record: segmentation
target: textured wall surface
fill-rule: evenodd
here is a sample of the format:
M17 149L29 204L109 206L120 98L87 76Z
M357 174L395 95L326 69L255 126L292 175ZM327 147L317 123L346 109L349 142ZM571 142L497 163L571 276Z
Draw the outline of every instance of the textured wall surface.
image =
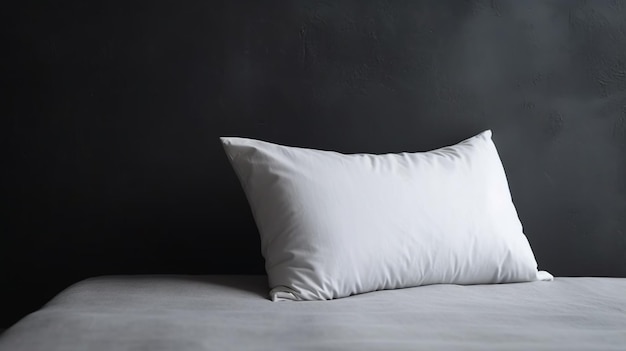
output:
M126 273L263 273L256 229L243 194L216 138L222 135L248 136L284 144L349 152L422 151L457 142L490 127L509 177L512 194L540 267L558 275L626 276L626 3L618 1L169 1L108 1L19 2L16 8L4 10L2 100L2 230L0 235L1 327L32 310L69 284L91 275Z

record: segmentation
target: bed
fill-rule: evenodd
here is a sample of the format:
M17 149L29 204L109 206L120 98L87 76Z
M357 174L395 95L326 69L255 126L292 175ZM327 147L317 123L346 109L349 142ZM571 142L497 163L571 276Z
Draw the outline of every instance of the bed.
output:
M41 309L25 318L5 333L0 340L0 350L14 351L103 350L380 350L623 350L626 345L626 279L598 278L557 278L552 282L540 282L476 286L438 285L374 292L326 302L271 302L267 297L267 276L205 276L155 275L151 276L108 276L92 278L71 286Z
M226 152L242 184L259 230L267 276L240 276L228 275L196 276L166 275L104 276L84 280L66 289L41 309L23 318L0 337L0 350L269 350L370 350L382 349L405 350L423 349L434 350L620 350L626 346L626 278L554 278L550 273L540 270L517 215L490 130L455 144L427 152L392 154L350 154L291 147L245 138L221 138Z

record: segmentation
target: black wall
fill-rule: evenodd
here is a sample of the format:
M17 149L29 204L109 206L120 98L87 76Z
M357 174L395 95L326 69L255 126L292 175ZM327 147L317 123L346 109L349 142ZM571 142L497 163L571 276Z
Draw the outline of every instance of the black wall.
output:
M515 202L540 266L557 275L626 276L626 3L615 1L202 1L77 1L23 2L3 8L2 101L2 230L0 238L0 326L10 324L71 283L91 275L131 273L263 273L257 233L244 196L216 138L222 135L248 136L285 144L350 152L420 151L454 143L490 127L506 168Z

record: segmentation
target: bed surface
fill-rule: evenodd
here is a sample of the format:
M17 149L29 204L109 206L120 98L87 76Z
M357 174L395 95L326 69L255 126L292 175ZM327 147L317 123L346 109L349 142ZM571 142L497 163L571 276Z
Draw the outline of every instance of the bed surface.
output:
M0 350L49 350L361 350L376 349L413 350L417 349L442 350L472 349L483 350L623 350L626 345L626 279L612 278L557 278L552 282L542 282L472 286L438 285L371 293L325 302L272 302L267 299L266 276L105 276L82 281L65 290L40 310L26 317L0 336Z

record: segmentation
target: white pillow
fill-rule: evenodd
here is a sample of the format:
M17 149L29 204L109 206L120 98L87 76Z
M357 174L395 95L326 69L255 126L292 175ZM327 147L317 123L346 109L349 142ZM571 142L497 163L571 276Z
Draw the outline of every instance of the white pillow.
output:
M325 300L384 289L392 289L439 283L477 284L551 280L551 275L537 272L537 264L512 202L504 170L488 130L456 145L427 152L376 155L368 154L344 154L333 152L282 146L257 140L233 137L221 138L226 152L240 180L246 194L261 236L261 244L273 300Z

